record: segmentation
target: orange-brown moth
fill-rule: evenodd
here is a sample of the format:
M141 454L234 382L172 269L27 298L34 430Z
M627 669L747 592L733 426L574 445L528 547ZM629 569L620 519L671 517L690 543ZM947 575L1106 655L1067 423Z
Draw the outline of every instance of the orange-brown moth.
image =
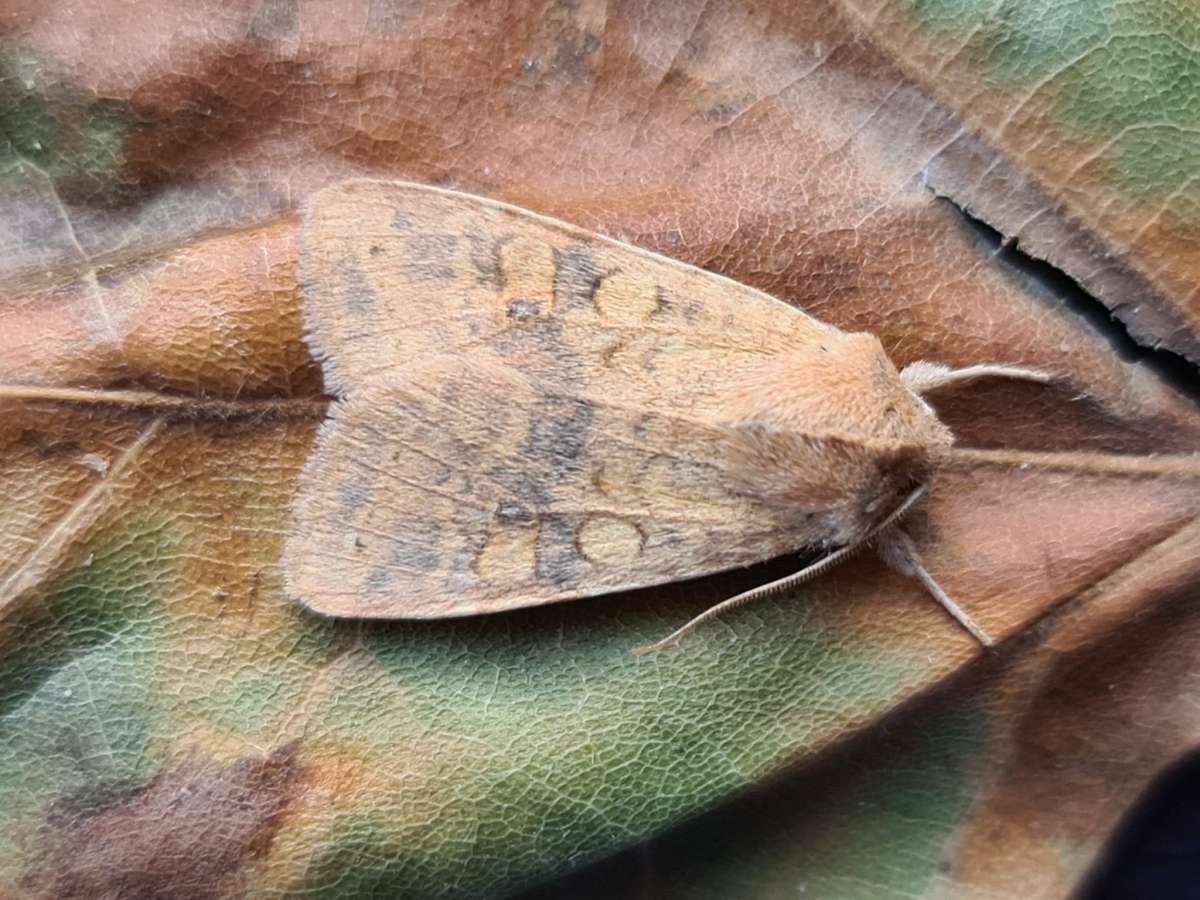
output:
M338 400L301 475L283 560L288 592L314 611L335 616L421 619L473 615L633 589L740 567L805 549L824 558L795 576L727 601L701 618L817 573L878 534L912 504L952 447L952 436L919 395L948 381L994 375L1046 380L1042 373L1004 366L946 367L919 362L898 373L874 336L843 332L757 290L702 270L496 201L416 184L356 179L319 192L306 211L301 237L306 336ZM980 640L987 641L928 577L903 533L883 540L885 559L923 582ZM699 619L653 647L675 641Z

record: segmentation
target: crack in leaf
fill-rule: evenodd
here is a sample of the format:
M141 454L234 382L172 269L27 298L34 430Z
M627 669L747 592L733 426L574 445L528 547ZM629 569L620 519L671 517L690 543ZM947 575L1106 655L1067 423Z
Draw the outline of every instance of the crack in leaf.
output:
M1014 270L1044 289L1068 310L1083 319L1103 339L1108 343L1119 358L1128 363L1146 367L1177 392L1200 404L1200 369L1185 357L1158 344L1147 345L1138 341L1125 323L1115 315L1119 307L1110 308L1086 289L1071 275L1048 261L1033 256L1018 248L1019 234L1007 235L945 193L926 183L927 189L939 200L949 205L991 250L991 259Z

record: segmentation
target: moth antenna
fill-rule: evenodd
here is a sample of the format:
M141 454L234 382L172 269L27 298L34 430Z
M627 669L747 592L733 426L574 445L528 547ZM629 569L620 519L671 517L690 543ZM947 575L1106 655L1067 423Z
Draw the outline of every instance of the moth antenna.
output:
M902 574L917 578L938 603L968 632L984 647L994 646L994 640L967 615L950 597L926 569L910 536L898 527L883 536L877 547L878 556L892 569Z
M709 608L660 641L635 648L632 652L636 655L644 655L661 650L677 642L703 624L729 610L799 585L814 579L851 556L896 522L917 502L925 496L927 488L924 484L917 488L885 519L873 528L862 538L820 559L796 572L738 594Z
M1010 378L1045 383L1052 382L1056 376L1036 369L1002 364L979 364L956 369L943 364L917 360L907 366L899 373L902 382L916 394L921 395L946 385L990 377Z
M951 447L939 461L940 467L954 467L996 466L1131 476L1136 477L1173 476L1193 478L1200 477L1200 455L1132 455L1078 452L1053 452L982 449Z

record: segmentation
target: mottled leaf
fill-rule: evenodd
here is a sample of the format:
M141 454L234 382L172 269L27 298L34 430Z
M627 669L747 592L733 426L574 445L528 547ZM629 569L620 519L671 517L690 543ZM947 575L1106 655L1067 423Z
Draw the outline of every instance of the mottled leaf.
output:
M295 483L330 399L302 338L295 244L299 209L315 188L367 172L474 190L733 276L843 328L877 333L894 361L1007 362L1055 372L1052 385L991 381L935 395L936 408L966 446L1143 453L1190 452L1200 434L1197 408L1151 365L1124 359L1106 333L964 217L928 175L967 134L988 158L1036 181L1040 163L990 135L931 74L910 65L885 28L825 2L643 4L263 0L256 3L10 3L0 40L0 629L1 892L39 896L480 896L516 891L648 840L785 771L816 772L797 797L815 796L790 866L841 848L813 885L948 883L1020 896L1031 883L1064 893L1150 774L1192 740L1189 717L1172 715L1191 646L1183 612L1194 583L1200 483L993 467L941 477L912 526L929 566L959 602L1005 642L956 693L921 697L969 667L981 652L916 585L866 556L802 590L741 609L672 651L637 659L627 652L736 590L793 570L797 561L622 596L450 622L365 624L316 618L283 596L279 561ZM1143 222L1097 191L1069 217L1104 236ZM765 897L781 889L757 877L716 839L711 864ZM1149 661L1117 705L1101 673L1145 656ZM903 757L881 738L905 704ZM1164 272L1185 273L1184 245L1164 244ZM1089 287L1089 270L1044 253ZM1100 159L1107 136L1077 138ZM1129 728L1107 717L1139 709Z

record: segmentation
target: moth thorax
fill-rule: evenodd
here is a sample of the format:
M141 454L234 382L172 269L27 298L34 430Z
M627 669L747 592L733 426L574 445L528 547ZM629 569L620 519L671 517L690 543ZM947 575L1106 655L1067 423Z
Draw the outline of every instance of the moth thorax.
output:
M816 510L830 520L830 541L856 537L894 510L915 485L928 479L941 452L952 443L951 434L926 404L905 387L877 339L870 335L833 333L823 342L799 347L761 362L741 377L729 400L731 468L741 489L765 502L796 509L802 515Z

